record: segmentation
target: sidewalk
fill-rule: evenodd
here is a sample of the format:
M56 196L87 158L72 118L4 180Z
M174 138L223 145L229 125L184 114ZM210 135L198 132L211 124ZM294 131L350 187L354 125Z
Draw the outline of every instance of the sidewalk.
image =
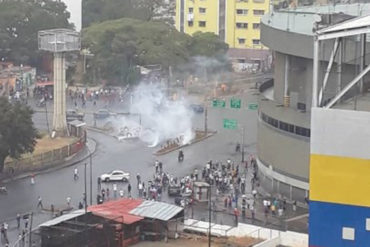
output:
M81 162L90 156L89 150L92 156L96 151L96 147L97 145L95 140L88 138L85 148L83 150L71 157L64 163L52 168L46 170L42 170L34 173L35 174L42 174L56 171L60 169L74 165ZM21 226L19 230L17 227L17 223L15 215L5 220L9 224L8 233L8 237L10 242L9 246L13 246L13 243L17 241L19 235L24 227L24 219L21 220ZM32 225L34 229L40 224L52 218L52 214L49 209L38 209L33 212L33 220ZM27 174L22 174L11 179L7 179L3 181L4 183L24 178L28 177L32 174L26 173ZM55 213L62 211L67 210L67 205L55 205ZM4 246L5 244L4 242L0 242L0 246ZM23 215L27 213L23 213ZM31 224L29 221L29 225Z
M2 180L0 180L0 182L4 184L7 183L11 181L22 179L28 177L29 177L33 174L35 175L48 173L51 172L67 167L72 166L85 160L89 157L89 150L92 155L95 153L96 149L96 141L91 138L87 138L86 146L79 152L65 159L65 161L53 167L43 170L42 170L31 172L20 174L11 178L6 178Z

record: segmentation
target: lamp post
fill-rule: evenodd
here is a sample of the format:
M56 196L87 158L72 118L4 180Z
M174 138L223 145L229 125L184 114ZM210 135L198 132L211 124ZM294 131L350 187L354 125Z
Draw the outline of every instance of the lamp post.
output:
M89 154L89 159L90 165L89 163L90 169L90 205L92 205L92 154L89 148L87 146L87 150Z

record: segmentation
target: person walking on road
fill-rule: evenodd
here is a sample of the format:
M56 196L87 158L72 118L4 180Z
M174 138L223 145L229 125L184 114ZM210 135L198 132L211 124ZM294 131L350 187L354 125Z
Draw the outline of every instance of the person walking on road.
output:
M21 218L20 214L18 213L16 217L17 223L17 229L21 228L20 227L20 224Z
M101 177L98 177L97 181L98 187L98 191L101 191Z
M110 196L110 191L108 187L106 190L106 197L109 202Z
M75 167L74 172L74 180L78 180L79 176L78 175L78 171L77 167Z
M116 200L117 197L117 184L113 184L113 195Z
M131 197L131 185L129 182L128 187L128 196Z
M41 196L39 196L38 199L37 208L41 207L39 208L43 209L43 205Z
M66 198L68 210L70 208L71 198L72 197L68 197Z
M236 228L238 225L239 210L236 208L234 208L234 212L235 222Z
M35 176L33 173L31 176L31 185L34 185L35 183Z

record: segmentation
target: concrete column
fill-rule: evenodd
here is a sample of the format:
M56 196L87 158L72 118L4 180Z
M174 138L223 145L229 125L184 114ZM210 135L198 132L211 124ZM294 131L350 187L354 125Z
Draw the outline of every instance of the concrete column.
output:
M65 58L64 53L54 53L54 102L53 125L53 131L55 131L57 136L63 136L67 134L66 113L66 95L65 91L66 87L65 85L66 81L65 74Z
M360 68L360 72L362 72L364 70L366 61L365 62L366 54L366 34L362 34L361 37L361 45ZM360 91L360 94L364 93L363 92L363 82L364 84L363 76L360 81L359 87Z
M341 39L339 40L338 55L337 72L337 88L336 92L337 94L341 91L342 77L342 68L343 50L343 40Z
M312 93L312 107L317 107L318 105L318 82L319 64L319 41L317 36L314 36L313 58L313 74Z
M289 107L290 105L289 86L289 78L290 62L289 55L285 55L285 67L284 84L284 105L285 107Z

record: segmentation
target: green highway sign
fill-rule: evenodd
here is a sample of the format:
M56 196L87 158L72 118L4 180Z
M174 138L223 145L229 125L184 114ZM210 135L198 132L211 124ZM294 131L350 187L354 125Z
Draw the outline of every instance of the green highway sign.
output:
M224 100L216 100L218 99L212 101L212 103L213 107L217 107L224 108L226 104Z
M223 127L226 129L236 129L237 127L237 120L233 119L224 119L223 122Z
M233 108L241 108L241 100L239 99L231 99L230 102L230 107Z
M248 105L248 109L251 110L257 110L258 108L258 104L256 103L249 103Z

